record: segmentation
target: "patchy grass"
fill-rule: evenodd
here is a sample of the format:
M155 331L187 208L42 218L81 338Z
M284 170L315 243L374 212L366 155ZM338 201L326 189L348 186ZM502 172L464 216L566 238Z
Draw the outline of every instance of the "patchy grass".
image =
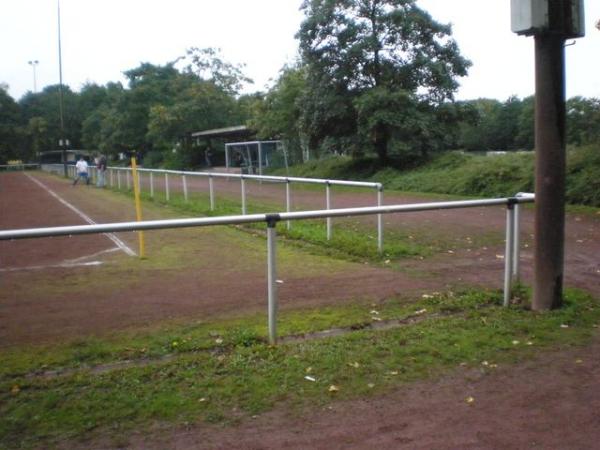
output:
M381 394L404 383L440 375L460 365L466 365L493 372L494 367L529 358L542 351L584 343L592 334L600 319L599 303L582 292L569 291L563 309L544 313L533 313L522 303L503 309L499 293L472 291L461 293L432 293L412 303L393 300L377 305L356 305L290 312L280 315L279 328L282 335L306 333L343 325L354 331L324 339L297 341L273 347L265 344L266 328L259 315L228 321L168 327L135 334L122 334L105 340L91 339L52 348L23 348L1 353L3 362L0 380L0 448L48 447L59 441L107 434L124 436L128 430L149 428L156 420L177 425L186 422L212 422L231 423L280 405L288 407L323 405L336 400ZM49 367L79 367L83 364L109 363L139 357L146 358L146 364L101 372L80 370L58 377L27 376L29 372ZM403 326L385 330L365 329L364 324L417 317Z

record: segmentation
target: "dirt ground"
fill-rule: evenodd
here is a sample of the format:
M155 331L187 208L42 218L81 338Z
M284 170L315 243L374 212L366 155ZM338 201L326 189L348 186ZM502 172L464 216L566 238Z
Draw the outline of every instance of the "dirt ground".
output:
M383 398L335 403L331 409L294 414L279 409L234 427L195 427L177 430L157 430L149 436L131 436L131 448L243 448L247 449L314 448L596 448L600 435L600 337L589 347L544 355L535 361L515 367L504 367L487 376L478 371L460 371L443 379L411 385ZM261 256L243 272L232 274L225 271L164 271L149 280L120 289L108 287L100 294L93 292L85 299L41 290L24 295L24 284L51 278L68 281L73 277L94 277L95 263L105 263L113 258L129 258L117 242L136 251L136 234L123 232L114 238L100 235L0 242L0 346L57 341L158 323L167 319L185 319L264 311L266 294L265 261ZM286 277L280 292L282 307L315 306L359 298L376 301L395 295L411 295L463 285L478 285L500 288L503 275L502 244L465 246L463 241L484 233L503 233L505 217L504 208L476 208L384 216L386 229L427 230L463 242L455 249L424 260L410 259L400 264L400 271L349 263L344 270ZM83 186L71 187L66 181L39 173L12 173L0 175L0 229L83 224L90 220L100 223L133 220L133 210L112 194ZM600 297L600 215L571 215L567 216L565 260L565 285L583 288ZM523 215L523 279L532 281L532 213L526 210ZM332 207L374 205L375 192L362 194L335 192ZM294 208L324 208L324 193L316 191L298 191L293 194ZM284 199L283 187L257 183L248 185L250 198ZM204 239L203 257L216 262L221 255L234 251L217 239ZM217 194L237 195L239 184L222 182L217 185ZM385 204L414 202L416 198L385 194ZM200 183L190 183L189 190L206 188ZM93 448L111 448L111 444L98 443ZM200 299L196 294L200 285L205 293ZM476 400L470 405L464 401L469 395Z

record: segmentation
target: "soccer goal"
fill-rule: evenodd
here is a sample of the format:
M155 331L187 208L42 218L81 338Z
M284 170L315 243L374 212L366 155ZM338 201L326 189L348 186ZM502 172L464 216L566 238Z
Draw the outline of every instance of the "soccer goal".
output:
M286 149L282 141L278 140L271 141L254 141L231 143L225 144L225 154L226 168L235 167L239 167L243 173L263 175L263 168L288 168L288 157Z

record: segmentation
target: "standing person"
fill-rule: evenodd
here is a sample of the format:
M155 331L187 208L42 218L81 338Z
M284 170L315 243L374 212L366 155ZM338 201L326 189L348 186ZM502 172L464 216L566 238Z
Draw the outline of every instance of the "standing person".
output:
M205 162L207 167L210 168L212 167L212 158L213 154L212 149L210 146L205 150Z
M104 155L100 155L97 162L97 187L102 188L105 186L105 174L107 167L107 160L105 156Z
M80 178L81 178L85 179L86 183L86 185L89 185L88 169L88 165L83 156L81 156L79 160L76 164L75 166L77 174L77 176L74 181L72 186L76 185Z

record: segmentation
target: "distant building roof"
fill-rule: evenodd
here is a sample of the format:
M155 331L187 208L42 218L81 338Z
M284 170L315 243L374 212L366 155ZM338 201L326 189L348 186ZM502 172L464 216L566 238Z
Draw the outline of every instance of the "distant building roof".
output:
M229 138L250 137L255 135L255 131L250 129L244 125L237 126L233 126L224 128L208 130L200 131L191 133L192 138Z

